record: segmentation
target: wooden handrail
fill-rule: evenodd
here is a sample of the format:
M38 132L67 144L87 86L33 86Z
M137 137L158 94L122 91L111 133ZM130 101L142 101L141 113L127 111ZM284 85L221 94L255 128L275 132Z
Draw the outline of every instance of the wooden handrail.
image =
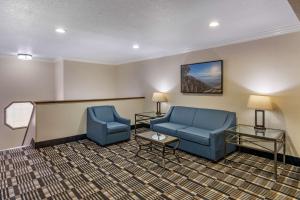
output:
M104 101L116 101L123 100L140 99L145 99L145 97L125 97L123 98L114 98L98 99L87 99L71 100L60 100L44 101L37 101L34 103L38 105L41 104L47 104L64 103L74 103L87 102Z

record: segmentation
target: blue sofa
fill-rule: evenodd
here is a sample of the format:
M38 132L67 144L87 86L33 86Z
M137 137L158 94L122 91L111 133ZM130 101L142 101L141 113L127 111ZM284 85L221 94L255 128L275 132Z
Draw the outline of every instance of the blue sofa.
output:
M94 107L89 107L87 110L87 137L90 139L103 146L123 141L130 140L130 120L120 117L113 106L96 106Z
M236 113L226 111L209 109L196 108L177 106L173 106L163 118L154 119L150 121L150 128L154 131L173 136L180 138L180 142L179 149L207 158L214 161L217 161L224 157L224 130L228 128L236 125ZM227 153L231 152L235 150L235 145L227 145Z

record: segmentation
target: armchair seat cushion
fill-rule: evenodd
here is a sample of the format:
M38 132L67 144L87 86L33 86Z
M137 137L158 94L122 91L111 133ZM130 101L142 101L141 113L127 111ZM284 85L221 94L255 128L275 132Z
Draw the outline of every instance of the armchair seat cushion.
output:
M107 127L109 135L110 134L121 132L123 132L130 131L130 127L128 125L117 122L107 122Z
M176 136L177 138L177 130L182 129L188 127L185 125L169 122L165 122L167 123L162 123L153 125L153 130L161 133L166 133L172 136Z
M178 133L179 137L185 140L186 140L200 144L208 146L210 145L210 131L205 129L202 129L194 127L190 127L186 128L178 130Z

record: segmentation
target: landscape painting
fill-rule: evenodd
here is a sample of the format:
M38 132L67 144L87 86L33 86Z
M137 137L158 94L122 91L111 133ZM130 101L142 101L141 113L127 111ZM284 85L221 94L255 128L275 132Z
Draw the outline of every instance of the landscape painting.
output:
M213 61L201 63L190 64L182 65L181 68L181 92L184 93L189 93L212 94L223 94L223 61L221 60L216 60L218 61Z

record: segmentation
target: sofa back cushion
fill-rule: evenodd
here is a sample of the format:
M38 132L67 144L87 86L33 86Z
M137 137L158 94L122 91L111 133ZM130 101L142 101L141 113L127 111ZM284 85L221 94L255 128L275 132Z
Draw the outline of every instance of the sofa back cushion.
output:
M96 118L102 121L109 122L115 121L114 120L114 116L113 111L111 106L97 106L93 107L93 109L94 113L96 117Z
M222 127L227 119L228 113L227 111L218 110L208 109L197 109L192 125L193 126L199 128L211 130L214 130Z
M175 106L172 111L170 118L170 122L186 125L188 125L188 126L192 125L195 114L196 109L195 108L187 107Z

